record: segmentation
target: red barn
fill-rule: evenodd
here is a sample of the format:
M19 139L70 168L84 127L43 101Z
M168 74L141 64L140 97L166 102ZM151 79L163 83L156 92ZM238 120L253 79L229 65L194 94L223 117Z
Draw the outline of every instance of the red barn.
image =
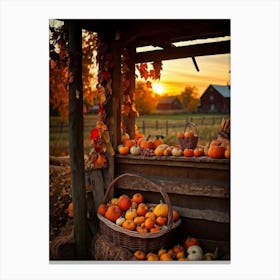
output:
M229 113L230 111L230 86L226 85L213 85L213 84L208 86L208 87L205 91L200 98L200 105L198 109L199 112L206 113Z

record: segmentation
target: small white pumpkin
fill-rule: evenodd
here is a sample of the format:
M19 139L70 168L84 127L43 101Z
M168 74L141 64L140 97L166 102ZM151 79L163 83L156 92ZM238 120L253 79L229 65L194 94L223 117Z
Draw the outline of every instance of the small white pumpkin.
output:
M184 155L183 154L183 153L182 149L174 147L171 152L173 156L177 156L176 157Z
M139 155L140 153L140 147L137 145L133 145L130 149L130 153L133 155Z
M203 253L203 251L201 247L197 245L194 245L190 246L187 250L188 256L187 256L190 261L195 260L202 260L204 256Z
M123 225L122 224L125 220L125 218L121 216L122 217L120 217L116 220L116 224L119 226Z

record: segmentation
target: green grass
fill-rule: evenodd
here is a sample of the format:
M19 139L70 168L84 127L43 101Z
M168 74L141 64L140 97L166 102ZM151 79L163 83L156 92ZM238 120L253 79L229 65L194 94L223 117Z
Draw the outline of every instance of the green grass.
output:
M177 115L173 114L174 115L149 115L141 116L135 120L139 130L147 135L155 135L160 134L164 136L165 142L172 145L177 144L177 131L184 131L186 123L191 121L195 123L198 131L199 140L198 145L204 145L209 141L217 137L218 131L222 118L229 118L229 115L215 114L181 114ZM68 125L67 120L62 120L58 117L50 117L50 133L49 137L50 153L54 155L63 155L67 154L69 145L68 141ZM86 115L84 119L84 145L86 151L90 148L89 131L95 126L97 115Z

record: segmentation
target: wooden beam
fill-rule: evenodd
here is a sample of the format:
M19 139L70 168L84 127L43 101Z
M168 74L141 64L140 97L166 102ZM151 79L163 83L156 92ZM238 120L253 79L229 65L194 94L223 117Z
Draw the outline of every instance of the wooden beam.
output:
M230 41L220 41L222 42L209 43L187 46L183 47L171 48L167 50L160 50L145 52L137 53L135 57L135 63L139 63L156 61L161 60L168 60L182 58L211 55L222 54L230 53Z
M84 260L88 259L88 228L86 216L87 211L86 206L85 180L84 161L84 154L83 121L83 98L82 75L82 31L77 22L78 21L68 20L69 41L70 63L69 72L74 78L73 82L69 85L69 147L72 182L72 193L74 213L73 212L75 246L76 250L76 258L80 260Z

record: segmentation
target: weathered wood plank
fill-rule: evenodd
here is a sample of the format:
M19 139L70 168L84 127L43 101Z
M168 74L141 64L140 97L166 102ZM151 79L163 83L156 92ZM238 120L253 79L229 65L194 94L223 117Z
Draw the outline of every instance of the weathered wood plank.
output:
M208 184L198 183L193 181L171 180L166 180L163 178L152 178L155 183L164 187L165 191L168 193L172 193L184 195L201 196L217 197L224 198L229 198L229 188L226 186L220 186L213 184ZM141 179L136 178L132 181L131 179L127 178L123 178L119 180L118 186L124 189L132 190L151 191L151 187L142 182L141 183Z
M175 166L173 167L179 166L190 167L203 168L218 169L225 170L229 170L230 166L230 159L214 159L205 156L201 157L186 157L180 156L182 157L168 156L157 156L147 157L143 158L142 156L124 155L126 156L116 154L116 159L118 163L140 164L143 165L152 165L171 166Z
M178 210L181 216L183 217L195 219L201 219L209 221L213 221L221 223L229 223L229 213L225 212L212 210L208 209L195 209L173 206L173 210L174 209Z
M220 185L224 185L229 186L230 178L230 171L229 173L230 164L229 160L213 160L206 157L197 158L175 157L159 157L143 158L140 156L122 156L116 155L115 160L115 176L128 172L141 175L141 174L145 174L145 176L156 177L160 177L164 176L166 180L174 181L174 179L189 179L203 184L206 180L210 185L214 183Z

